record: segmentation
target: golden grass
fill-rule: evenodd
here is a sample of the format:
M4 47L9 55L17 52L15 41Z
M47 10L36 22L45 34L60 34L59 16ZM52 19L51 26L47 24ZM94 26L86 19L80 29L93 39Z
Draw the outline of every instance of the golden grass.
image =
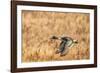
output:
M46 61L63 60L76 60L85 59L89 59L89 53L90 37L89 39L90 35L89 20L89 14L83 13L71 13L53 12L35 11L22 11L22 25L23 23L22 32L22 41L23 39L22 48L22 61L25 62L31 62ZM77 39L79 43L72 47L66 55L62 57L58 54L55 54L55 52L58 48L61 41L56 41L48 39L53 35L60 36L64 35L72 37L73 39Z

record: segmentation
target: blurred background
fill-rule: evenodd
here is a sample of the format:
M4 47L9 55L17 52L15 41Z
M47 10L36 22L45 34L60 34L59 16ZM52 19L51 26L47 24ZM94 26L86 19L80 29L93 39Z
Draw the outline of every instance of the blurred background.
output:
M0 62L0 73L11 73L10 70L11 54L11 46L10 48L11 42L10 44L11 38L10 39L11 35L10 37L11 31L10 32L11 28L11 25L10 27L11 23L10 24L11 20L10 17L11 19L10 6L10 1L12 0L2 0L0 3L0 10L1 8L0 15L0 50L1 48L0 55L0 59L1 57ZM95 73L93 72L98 73L100 72L100 56L99 58L100 52L99 54L100 50L100 44L99 46L100 41L98 41L98 47L97 45L98 49L98 52L97 50L98 54L97 53L98 57L98 67L96 68L91 68L75 69L59 70L48 71L44 71L34 72L35 73L67 73L65 72L70 73L85 73L89 72L90 73ZM49 2L64 3L80 4L93 5L97 5L98 7L97 6L98 10L98 22L96 23L100 24L100 20L99 22L100 16L100 0L30 0L32 1L36 1ZM97 37L98 35L98 40L100 40L100 33L98 32L96 33L98 33ZM98 31L100 31L100 25L98 25ZM22 72L25 73L34 73L32 72Z
M90 37L90 23L89 14L87 13L80 13L62 12L58 12L34 11L28 11L23 10L22 13L22 25L23 23L22 32L22 50L22 58L23 62L28 62L33 61L37 62L38 61L48 61L61 60L76 60L85 59L89 59L89 55ZM60 55L55 53L55 52L59 47L61 41L55 40L54 41L50 40L50 37L54 35L59 37L62 36L67 36L72 38L78 40L78 44L74 45L65 56L61 57Z

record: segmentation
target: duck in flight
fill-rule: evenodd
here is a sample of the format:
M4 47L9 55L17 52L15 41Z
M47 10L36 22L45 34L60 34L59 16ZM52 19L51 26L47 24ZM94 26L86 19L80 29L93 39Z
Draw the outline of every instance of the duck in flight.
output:
M78 41L73 39L70 37L63 37L65 36L61 37L52 36L51 39L56 40L60 40L61 42L58 49L57 48L56 54L60 53L61 57L62 56L66 55L70 47L77 43L78 43Z

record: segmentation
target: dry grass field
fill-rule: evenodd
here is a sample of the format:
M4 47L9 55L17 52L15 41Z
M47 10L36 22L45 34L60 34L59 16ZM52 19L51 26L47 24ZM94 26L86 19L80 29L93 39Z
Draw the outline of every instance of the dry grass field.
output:
M89 59L90 55L89 54L90 46L89 48L90 42L90 30L89 25L90 23L89 18L89 14L83 13L71 13L53 12L35 11L24 11L23 9L22 14L22 46L22 61L25 62L35 62L52 61L70 60L78 60L85 59ZM60 55L55 53L55 52L58 48L61 41L50 40L50 38L52 35L59 36L57 37L64 35L64 36L68 36L74 39L77 39L79 43L70 48L69 52L64 56L60 56Z

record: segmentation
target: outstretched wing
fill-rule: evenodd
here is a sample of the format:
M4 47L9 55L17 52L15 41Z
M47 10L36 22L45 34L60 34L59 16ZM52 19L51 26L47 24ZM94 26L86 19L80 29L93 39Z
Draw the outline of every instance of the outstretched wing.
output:
M68 47L69 46L65 45L65 49L61 52L61 56L65 56L68 52Z
M64 49L65 45L64 47L64 43L63 40L60 44L59 48L57 49L56 53L61 53Z

